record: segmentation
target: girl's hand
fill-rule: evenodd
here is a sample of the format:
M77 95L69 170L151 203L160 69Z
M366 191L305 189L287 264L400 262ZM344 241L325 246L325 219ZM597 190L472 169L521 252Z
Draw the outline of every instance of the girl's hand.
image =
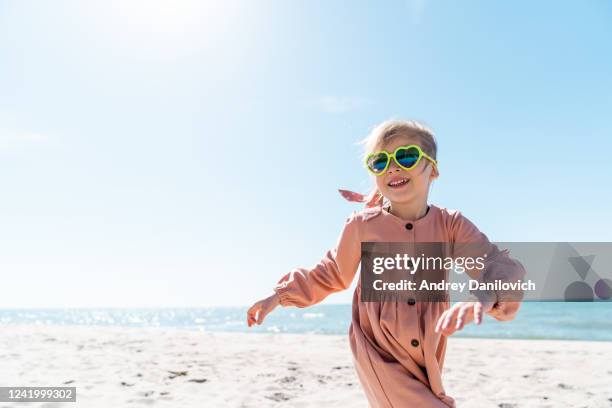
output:
M521 303L517 301L501 301L496 304L494 309L488 314L493 317L499 321L508 321L513 320L515 316L521 305Z
M444 335L448 336L452 335L455 331L461 330L465 324L469 323L475 320L476 324L480 324L482 321L484 313L489 311L493 308L494 302L483 302L477 301L475 302L459 302L454 305L443 313L438 320L435 331L437 333L441 331Z
M247 323L249 328L256 323L259 325L262 323L266 315L270 313L274 308L278 306L280 302L278 296L275 292L274 294L265 299L258 301L254 305L250 307L247 313Z

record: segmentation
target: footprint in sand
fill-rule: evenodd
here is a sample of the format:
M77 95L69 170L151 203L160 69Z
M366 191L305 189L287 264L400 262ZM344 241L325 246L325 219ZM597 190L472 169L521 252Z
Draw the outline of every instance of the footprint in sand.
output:
M201 378L203 379L189 379L188 382L200 383L204 383L208 381L206 378Z
M180 376L186 376L188 373L188 371L174 371L168 370L168 373L170 373L170 377L169 375L168 378L173 379Z
M287 401L291 399L291 396L281 392L277 392L269 396L265 396L265 398L278 402L285 401Z
M133 400L129 400L126 402L131 403L139 403L147 405L151 405L155 403L156 401L155 399L147 398L142 398L144 399Z

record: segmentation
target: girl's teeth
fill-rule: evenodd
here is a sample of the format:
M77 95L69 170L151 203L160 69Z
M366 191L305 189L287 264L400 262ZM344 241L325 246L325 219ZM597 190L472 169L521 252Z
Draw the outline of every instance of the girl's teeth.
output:
M405 184L410 180L406 179L402 179L402 180L391 182L390 181L389 186L393 186L392 187L403 185Z

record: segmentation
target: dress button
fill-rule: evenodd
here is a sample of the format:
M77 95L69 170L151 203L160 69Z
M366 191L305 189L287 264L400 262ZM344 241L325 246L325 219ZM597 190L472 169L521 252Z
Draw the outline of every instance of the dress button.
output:
M415 347L418 347L419 343L420 342L416 339L412 339L411 341L411 345Z
M411 299L408 299L407 303L410 305L415 305L416 301L414 298L409 298Z
M411 223L407 223L405 226L406 229L409 230L413 229L413 224Z

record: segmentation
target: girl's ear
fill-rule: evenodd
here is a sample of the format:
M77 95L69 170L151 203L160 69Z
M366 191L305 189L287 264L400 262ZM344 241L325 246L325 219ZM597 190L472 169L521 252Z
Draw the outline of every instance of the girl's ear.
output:
M431 180L437 179L439 177L439 173L438 168L436 165L432 165L432 171L430 175Z

